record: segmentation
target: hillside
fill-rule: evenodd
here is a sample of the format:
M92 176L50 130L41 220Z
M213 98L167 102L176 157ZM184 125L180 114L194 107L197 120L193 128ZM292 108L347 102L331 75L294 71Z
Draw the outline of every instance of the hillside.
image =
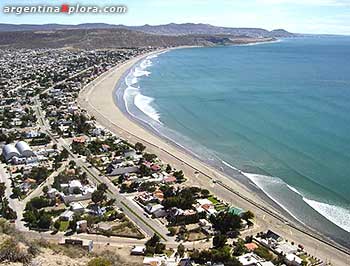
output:
M186 35L197 34L218 35L216 34L225 35L242 36L254 38L265 37L280 37L280 30L270 31L260 28L237 28L221 27L215 26L208 24L199 24L189 23L181 24L169 23L171 24L153 26L149 25L139 26L126 26L120 25L117 27L122 27L127 29L141 31L146 33L166 35ZM284 30L284 37L292 37L295 35Z
M0 265L17 266L26 266L30 265L34 266L88 266L92 265L129 266L138 266L142 265L142 257L134 257L130 256L130 247L126 246L122 248L95 244L91 253L81 247L69 245L59 245L57 240L47 241L38 236L37 239L31 238L26 234L15 230L11 224L0 218ZM102 260L109 263L101 264L95 263Z
M72 25L48 24L39 25L29 24L0 24L0 32L17 31L43 31L52 30L75 29L124 29L159 35L201 35L225 35L242 36L255 38L262 37L291 37L295 36L294 34L282 29L270 31L260 28L240 28L220 27L207 24L198 24L190 23L178 24L172 23L164 25L150 25L136 26L116 25L101 23L84 23L86 24Z
M6 31L0 32L0 48L57 48L70 47L86 49L120 48L127 47L146 47L150 46L157 47L170 47L187 45L188 46L207 46L222 45L238 43L248 43L275 40L272 38L257 38L237 37L229 35L183 35L179 36L167 35L158 35L150 34L138 31L133 31L125 29L68 29L64 30L16 31L10 32Z

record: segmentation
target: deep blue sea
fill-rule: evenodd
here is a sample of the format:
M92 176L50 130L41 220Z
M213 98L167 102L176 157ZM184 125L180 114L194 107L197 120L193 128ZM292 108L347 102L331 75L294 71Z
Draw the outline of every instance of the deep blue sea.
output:
M147 58L131 69L125 80L123 98L127 112L140 122L149 124L160 134L169 138L209 163L223 170L233 167L245 172L248 180L260 189L298 220L309 225L341 242L349 244L350 228L350 37L309 37L305 38L285 39L278 42L253 45L231 46L208 48L191 48L174 50Z

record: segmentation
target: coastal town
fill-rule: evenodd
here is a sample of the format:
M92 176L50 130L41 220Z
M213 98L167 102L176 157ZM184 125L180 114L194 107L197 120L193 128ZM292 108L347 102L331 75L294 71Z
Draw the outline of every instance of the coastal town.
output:
M91 112L82 99L82 93L88 95L90 89L96 92L102 81L109 78L117 70L161 50L152 47L97 50L61 49L10 49L0 50L0 134L1 152L0 179L0 218L16 230L33 240L40 239L65 247L83 249L88 254L104 247L117 250L122 246L135 261L134 265L154 266L227 265L260 266L284 265L289 266L340 265L332 262L333 257L325 255L328 249L342 257L342 250L330 246L332 241L318 239L317 235L308 234L273 212L236 192L218 177L207 179L200 185L195 178L200 179L203 174L201 170L192 170L193 178L189 173L185 161L175 164L163 157L152 145L121 129L105 118L97 111ZM21 240L14 239L0 244L0 263L21 263L25 265L36 258L28 251L23 251L23 256L8 256L10 248L18 249ZM89 259L86 265L113 265L102 255ZM273 219L278 220L278 226L273 226ZM113 98L112 93L103 97ZM238 197L241 201L229 200ZM244 206L240 202L247 202Z

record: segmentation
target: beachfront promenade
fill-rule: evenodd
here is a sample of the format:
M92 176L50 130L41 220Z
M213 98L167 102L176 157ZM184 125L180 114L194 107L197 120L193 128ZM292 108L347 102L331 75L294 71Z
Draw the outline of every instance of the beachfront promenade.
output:
M147 147L148 151L157 154L163 161L168 162L178 169L182 169L189 179L188 184L206 188L225 201L232 203L245 209L249 209L255 213L257 218L256 232L264 231L270 229L282 235L291 241L302 244L313 255L319 257L325 261L330 261L335 265L350 265L350 257L348 251L325 239L306 228L302 228L289 222L268 202L263 202L259 196L247 190L244 186L202 163L176 147L147 131L125 116L116 105L114 98L114 90L118 81L128 69L143 57L138 57L110 70L92 82L81 91L79 98L79 102L80 106L88 111L90 115L94 116L101 125L118 135L132 143L143 142Z

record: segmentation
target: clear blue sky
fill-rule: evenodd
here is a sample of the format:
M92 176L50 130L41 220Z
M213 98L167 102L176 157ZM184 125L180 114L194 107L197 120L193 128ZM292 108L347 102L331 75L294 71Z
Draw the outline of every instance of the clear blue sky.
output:
M137 25L150 24L164 24L172 22L179 23L189 22L200 23L207 23L220 26L239 27L260 27L270 29L283 28L293 32L308 33L321 33L350 34L350 0L79 0L1 0L0 22L18 24L25 23L38 24L51 23L74 24L92 22L101 22L115 24ZM93 4L101 6L122 4L128 6L128 12L122 15L118 14L112 15L78 14L68 15L64 14L54 15L24 14L20 15L8 14L2 14L3 5L39 4L44 5L77 4Z

